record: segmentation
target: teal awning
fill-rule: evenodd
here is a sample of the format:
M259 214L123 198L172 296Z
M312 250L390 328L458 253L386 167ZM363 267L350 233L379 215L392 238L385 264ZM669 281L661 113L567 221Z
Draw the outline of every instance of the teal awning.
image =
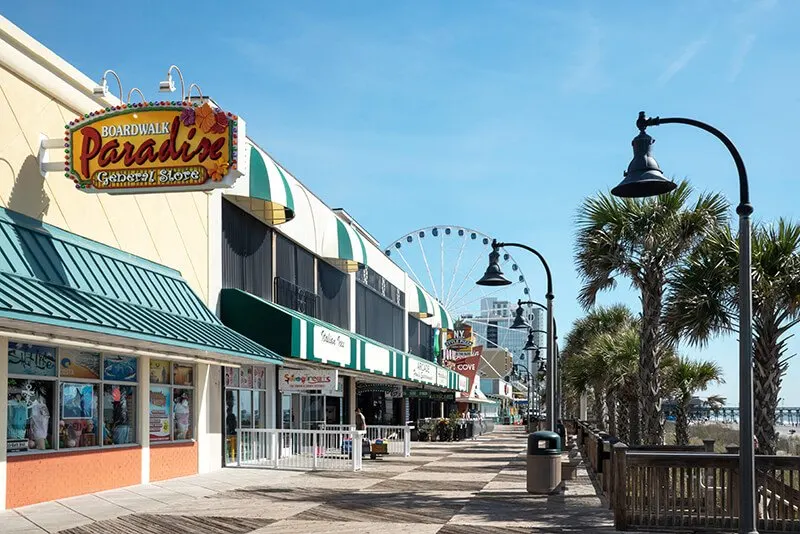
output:
M231 356L278 364L282 361L271 351L223 325L192 290L177 271L65 231L12 211L0 208L0 319L4 324L14 326L8 321L20 321L125 338L153 345L167 346L204 355Z
M267 154L248 139L244 145L245 165L247 169L246 174L237 180L233 187L224 192L225 196L250 214L270 225L278 225L292 220L295 216L295 207L293 191L287 175L292 176L284 170Z
M267 301L237 289L222 289L220 299L221 318L225 324L275 352L286 359L294 359L317 363L434 386L455 391L468 391L468 381L465 376L414 355L408 354L365 337Z

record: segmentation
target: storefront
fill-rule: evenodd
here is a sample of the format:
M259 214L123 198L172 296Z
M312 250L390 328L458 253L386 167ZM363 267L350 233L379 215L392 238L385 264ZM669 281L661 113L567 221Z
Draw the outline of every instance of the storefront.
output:
M346 423L343 419L344 411L344 394L346 378L338 375L337 370L328 370L284 367L278 370L278 387L281 399L281 428L285 428L309 430L319 429L325 425L340 425Z
M356 382L357 405L362 409L367 425L405 425L409 419L406 408L408 402L404 398L404 389L402 385L398 384L375 382Z
M175 271L0 208L0 232L5 261L0 264L0 374L9 377L0 383L0 398L4 402L0 446L4 468L5 506L10 508L80 494L192 474L208 469L213 449L213 389L219 385L221 364L232 365L236 372L260 368L258 388L265 393L266 371L281 360L268 350L222 325Z
M298 428L318 421L339 420L343 423L352 423L352 412L358 405L367 416L369 424L400 424L412 419L408 400L398 396L412 388L424 387L427 392L448 392L448 399L453 399L455 392L467 391L467 379L456 372L350 332L236 289L223 289L220 300L221 318L226 325L284 357L293 372L281 371L281 382L297 382L291 372L299 376L324 378L323 371L336 372L338 389L342 393L340 408L328 409L334 397L331 390L302 394L295 392L290 399L286 393L287 385L278 384L284 391L281 400L284 428ZM264 328L265 323L271 325L269 330ZM332 378L328 377L326 383L332 383Z

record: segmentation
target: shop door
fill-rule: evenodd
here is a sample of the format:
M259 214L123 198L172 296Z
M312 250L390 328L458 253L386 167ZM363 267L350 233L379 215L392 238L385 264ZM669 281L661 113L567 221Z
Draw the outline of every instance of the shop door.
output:
M301 429L314 430L321 428L325 423L325 397L317 394L311 395L302 395L301 398Z

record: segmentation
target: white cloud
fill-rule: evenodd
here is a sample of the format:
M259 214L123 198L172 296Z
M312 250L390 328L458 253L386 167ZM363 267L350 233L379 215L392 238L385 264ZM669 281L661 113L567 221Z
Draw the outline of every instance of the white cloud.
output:
M708 41L705 39L699 39L688 44L683 50L679 57L674 60L660 76L658 81L661 86L665 84L688 65L705 45Z
M731 63L730 81L736 80L743 68L747 57L752 49L756 39L756 34L751 33L746 35L741 41L737 51L732 58Z

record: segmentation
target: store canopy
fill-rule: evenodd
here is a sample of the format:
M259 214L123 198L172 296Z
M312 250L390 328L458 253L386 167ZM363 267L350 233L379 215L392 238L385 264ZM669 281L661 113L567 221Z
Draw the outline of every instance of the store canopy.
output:
M437 303L440 315L440 327L445 330L453 328L453 323L452 319L446 309L442 305Z
M238 206L252 215L270 225L276 225L284 223L294 218L295 214L294 196L286 172L267 154L248 139L244 144L243 153L245 157L240 160L242 167L248 166L246 175L237 180L233 187L224 192L225 196Z
M192 290L177 271L65 231L12 211L0 208L0 325L9 333L30 331L37 325L36 331L57 330L62 336L75 330L87 333L78 339L96 339L98 335L124 338L137 347L173 349L181 353L209 357L230 356L272 363L282 363L274 353L223 325Z
M321 250L321 256L329 263L346 272L356 272L363 266L367 265L367 253L365 244L360 234L349 224L343 221L333 213L327 213L323 224Z
M418 318L428 318L433 316L435 312L434 305L425 293L419 286L412 282L412 288L408 291L406 296L407 300L407 307L411 315Z
M365 337L267 301L237 289L222 289L220 299L221 317L225 324L284 357L322 364L458 391L468 391L468 382L466 377L449 369L413 355L402 352Z

